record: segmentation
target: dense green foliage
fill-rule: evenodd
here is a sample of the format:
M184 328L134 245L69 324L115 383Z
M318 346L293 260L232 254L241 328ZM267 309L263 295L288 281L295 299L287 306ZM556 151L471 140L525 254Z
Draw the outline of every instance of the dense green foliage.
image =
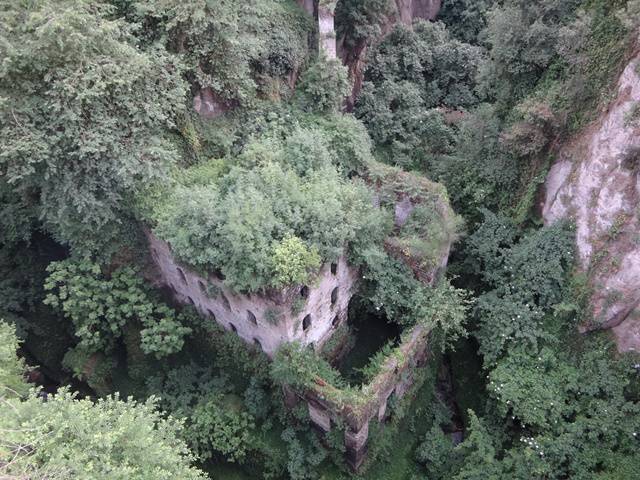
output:
M335 13L338 59L328 59L319 51L316 21L295 0L19 0L0 3L0 319L0 477L15 478L347 480L486 479L636 479L640 462L640 381L637 356L617 353L605 334L578 335L577 326L590 320L588 284L576 264L572 225L541 226L536 206L540 186L561 145L607 104L618 72L637 48L640 14L639 0L445 0L436 21L399 24L400 3L389 0L318 0ZM252 294L312 282L320 266L343 255L361 274L348 317L319 352L297 343L283 345L273 360L210 318L173 303L171 291L152 290L158 279L143 241L146 227L168 243L179 261L202 273L217 273L235 292ZM401 372L415 382L401 399L395 391L388 399L385 422L369 424L368 459L356 477L345 467L345 419L334 416L328 434L312 429L307 404L291 394L312 388L356 417L377 394L375 382L410 360L402 344L415 333L429 335L427 367ZM372 352L352 340L374 329L374 317L388 330ZM350 350L362 358L354 376L342 375ZM207 101L214 118L200 117L193 107ZM363 89L352 91L351 77L363 69ZM269 311L264 320L277 326L277 312Z
M258 93L265 95L279 95L292 86L289 76L297 74L307 56L306 37L311 28L311 23L294 3L274 0L241 2L228 1L210 2L203 0L140 0L133 3L137 15L142 18L146 37L165 39L168 48L182 57L194 82L201 88L211 88L221 102L252 102Z
M0 400L16 397L22 397L26 395L28 391L28 386L24 380L23 376L26 372L26 367L23 359L18 357L17 353L19 342L16 336L14 327L0 319Z
M487 22L487 15L490 9L496 1L494 0L448 0L443 3L442 8L437 19L446 24L447 28L451 33L455 37L466 43L482 43Z
M120 268L105 276L99 265L87 260L68 260L52 263L47 268L49 275L44 287L49 293L43 302L60 310L71 319L75 328L75 334L80 340L79 346L87 352L110 351L122 334L123 328L128 322L136 322L142 326L141 334L141 346L144 352L160 358L180 350L184 342L183 337L191 332L190 328L183 325L185 318L170 308L153 300L144 286L143 280L129 267Z
M471 106L479 101L475 93L475 78L482 55L478 48L453 39L443 24L422 22L416 24L413 29L398 25L370 54L362 92L356 104L356 114L365 124L380 153L390 162L401 165L427 168L435 155L449 153L454 140L454 133L445 122L442 108L458 109Z
M485 220L469 241L470 259L477 262L487 292L480 295L477 306L478 338L487 376L488 399L482 419L471 412L470 436L455 450L449 444L449 452L455 460L449 471L455 479L482 478L487 475L493 478L633 478L628 466L638 462L636 437L640 423L640 405L631 388L635 372L627 358L615 359L610 342L602 338L576 339L573 331L576 315L581 313L580 293L569 282L572 253L570 231L561 227L549 228L523 235L505 219L486 213Z
M61 241L84 251L94 251L100 248L112 249L118 241L124 197L134 192L140 183L159 177L176 158L175 148L165 139L163 131L173 126L173 118L182 104L186 89L177 60L152 45L142 51L129 25L121 19L113 18L113 9L103 3L84 1L43 2L3 2L0 8L0 54L3 58L0 74L0 171L4 193L13 204L42 218L46 227Z
M348 154L355 151L365 163L369 154L362 146L351 145L343 140L335 126L329 131L330 120L318 120L318 126L298 127L288 132L284 138L277 127L246 145L240 155L227 161L232 165L228 173L219 176L218 163L212 163L213 171L200 165L180 174L175 183L156 202L150 215L156 234L171 244L174 252L180 259L200 269L219 270L224 275L226 284L238 291L254 291L267 286L282 286L294 281L303 283L322 261L333 261L356 243L381 241L386 230L385 219L372 204L372 193L363 181L347 179L347 175L366 166ZM340 123L349 126L350 121L338 118Z
M238 405L228 378L221 376L216 377L210 369L201 368L191 364L170 371L164 379L157 377L150 379L151 388L163 396L163 405L174 415L188 419L184 437L201 459L207 460L216 451L231 461L242 461L253 445L253 416Z
M517 193L520 165L517 158L501 141L502 123L495 113L494 106L487 104L482 104L472 111L461 121L455 150L432 165L432 170L436 178L446 184L455 210L463 215L468 220L477 221L480 208L499 209L508 209Z
M299 87L302 94L302 105L304 109L309 111L324 112L338 111L341 107L344 99L350 91L350 84L347 75L346 69L338 60L334 59L328 60L324 56L320 56L303 74Z
M364 185L346 181L330 164L302 176L276 163L259 161L261 155L273 156L275 150L265 142L250 146L243 159L254 164L252 168L235 167L218 185L214 184L195 188L178 186L157 211L155 232L171 244L177 256L190 264L203 269L219 269L230 287L242 291L255 291L265 286L281 284L281 272L297 271L296 280L313 267L318 266L318 253L323 260L336 260L346 246L362 237L371 239L380 238L379 222L375 220L376 212L371 203L371 195ZM303 244L298 243L302 256L307 258L304 272L300 272L296 256L282 257L282 242L292 236L306 240ZM309 160L321 160L312 155Z
M545 330L544 317L554 306L558 305L566 294L563 288L567 273L573 262L573 238L569 231L559 224L536 232L515 243L517 232L509 221L486 212L485 220L469 240L467 244L471 257L479 263L476 270L481 276L483 282L490 290L479 296L477 307L481 328L478 334L485 363L492 364L513 346L537 348L540 341L548 339L549 335Z
M336 35L340 42L344 44L348 51L357 51L369 42L374 41L381 35L383 25L388 15L392 13L395 7L390 0L342 0L337 2L335 13Z
M166 420L156 408L156 401L152 398L141 404L132 400L122 401L117 396L104 398L95 403L88 399L79 399L65 388L43 400L35 391L26 394L27 385L22 378L24 363L16 354L17 340L11 328L5 322L0 322L0 344L2 348L0 359L0 416L0 474L5 478L38 478L59 479L80 478L105 479L205 479L204 474L189 465L194 459L178 436L182 425L170 418Z

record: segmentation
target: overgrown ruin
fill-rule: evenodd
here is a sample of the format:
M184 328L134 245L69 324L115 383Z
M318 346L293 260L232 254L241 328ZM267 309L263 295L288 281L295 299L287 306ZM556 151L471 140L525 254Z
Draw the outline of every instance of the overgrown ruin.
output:
M172 255L169 245L149 232L148 237L153 259L161 274L162 283L171 289L176 300L185 305L193 305L199 313L235 333L247 343L255 345L271 357L282 343L295 341L319 349L331 336L334 330L346 321L347 308L357 286L358 271L348 265L343 255L338 261L324 264L310 285L297 285L278 291L272 289L263 293L243 294L233 291L224 285L224 280L215 274L201 274L177 262Z
M307 284L291 285L281 289L269 287L253 293L235 291L227 286L220 272L200 272L178 261L168 243L147 229L147 237L152 259L159 273L156 281L169 288L178 303L195 307L200 314L236 334L248 344L259 348L272 359L282 346L294 344L320 352L323 346L341 326L346 325L349 302L358 291L361 277L360 269L350 264L344 252L337 261L324 263ZM292 407L301 402L306 403L311 422L321 432L327 433L338 426L343 427L346 462L356 472L367 458L370 421L382 424L389 417L388 405L391 398L402 399L410 389L421 385L421 371L430 355L430 329L421 323L403 332L400 342L383 360L377 374L364 385L343 387L332 384L330 380L315 375L310 383L283 386L287 406ZM406 265L419 282L428 286L435 283L446 266L451 244L455 240L456 218L449 206L444 189L422 177L373 162L364 177L374 192L373 202L376 208L385 208L393 212L394 226L383 246L390 255ZM423 221L417 230L412 216L417 214ZM421 212L426 209L429 213L427 221Z

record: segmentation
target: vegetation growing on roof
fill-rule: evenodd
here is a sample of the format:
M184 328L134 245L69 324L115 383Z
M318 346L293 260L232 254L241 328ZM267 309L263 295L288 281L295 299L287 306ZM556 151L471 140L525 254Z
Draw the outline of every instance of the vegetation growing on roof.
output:
M284 282L304 280L319 266L319 261L334 261L354 243L365 238L369 241L382 238L385 231L384 219L373 206L371 193L362 181L349 181L327 162L321 167L298 173L286 165L270 140L249 145L240 160L246 166L236 166L216 183L193 187L176 184L166 195L165 200L153 213L154 233L170 243L176 256L181 260L200 269L221 271L228 286L239 291L254 291L271 286L282 286ZM294 241L297 255L282 255L284 247ZM313 147L314 139L309 139L305 145ZM319 158L310 153L310 161Z

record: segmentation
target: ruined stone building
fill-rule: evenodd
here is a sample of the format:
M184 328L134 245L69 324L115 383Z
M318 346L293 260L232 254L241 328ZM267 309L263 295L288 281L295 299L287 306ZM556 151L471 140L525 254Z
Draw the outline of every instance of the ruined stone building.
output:
M281 291L269 290L264 293L242 294L227 288L219 274L212 273L204 275L178 263L173 256L169 245L149 232L148 237L152 257L161 274L161 283L170 288L179 303L193 305L202 315L215 321L224 328L235 333L246 342L257 346L271 357L282 343L296 341L304 345L311 345L318 349L330 338L335 329L346 321L349 302L356 289L358 277L357 270L349 266L344 255L337 262L324 264L311 284L291 286Z
M349 264L344 254L334 263L327 261L305 285L292 285L279 290L268 288L255 293L243 293L234 291L226 285L220 273L198 271L177 261L169 244L147 230L147 238L152 259L159 272L159 282L171 290L176 301L184 305L193 305L202 316L235 333L248 344L258 347L271 358L283 343L298 342L318 351L347 320L349 303L359 287L360 270ZM427 362L430 352L429 343L430 331L420 324L406 333L393 354L385 359L378 375L366 385L344 391L321 378L304 389L285 387L285 401L290 408L301 402L306 404L312 424L321 432L329 432L339 424L344 430L346 461L355 472L365 461L368 448L370 422L384 422L388 416L388 406L391 399L402 399L410 389L419 387L420 370ZM393 213L395 226L384 246L388 253L409 266L416 278L425 284L431 285L446 265L450 247L455 235L454 216L442 188L424 178L391 167L373 163L370 167L366 179L375 191L374 204ZM406 220L420 206L435 213L419 233L411 228L405 233ZM409 248L415 243L416 235L425 235L432 240L427 253Z

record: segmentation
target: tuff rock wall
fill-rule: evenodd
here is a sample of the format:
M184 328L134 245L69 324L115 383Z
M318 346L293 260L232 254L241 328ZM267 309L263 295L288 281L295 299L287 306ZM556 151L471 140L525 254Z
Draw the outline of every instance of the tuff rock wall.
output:
M619 78L615 97L599 118L562 148L547 177L542 210L545 223L550 224L562 219L572 219L576 225L576 241L580 265L587 274L593 292L591 298L593 320L581 326L582 331L597 329L612 329L619 351L640 350L640 123L636 117L640 100L640 77L638 73L640 55L630 61Z

